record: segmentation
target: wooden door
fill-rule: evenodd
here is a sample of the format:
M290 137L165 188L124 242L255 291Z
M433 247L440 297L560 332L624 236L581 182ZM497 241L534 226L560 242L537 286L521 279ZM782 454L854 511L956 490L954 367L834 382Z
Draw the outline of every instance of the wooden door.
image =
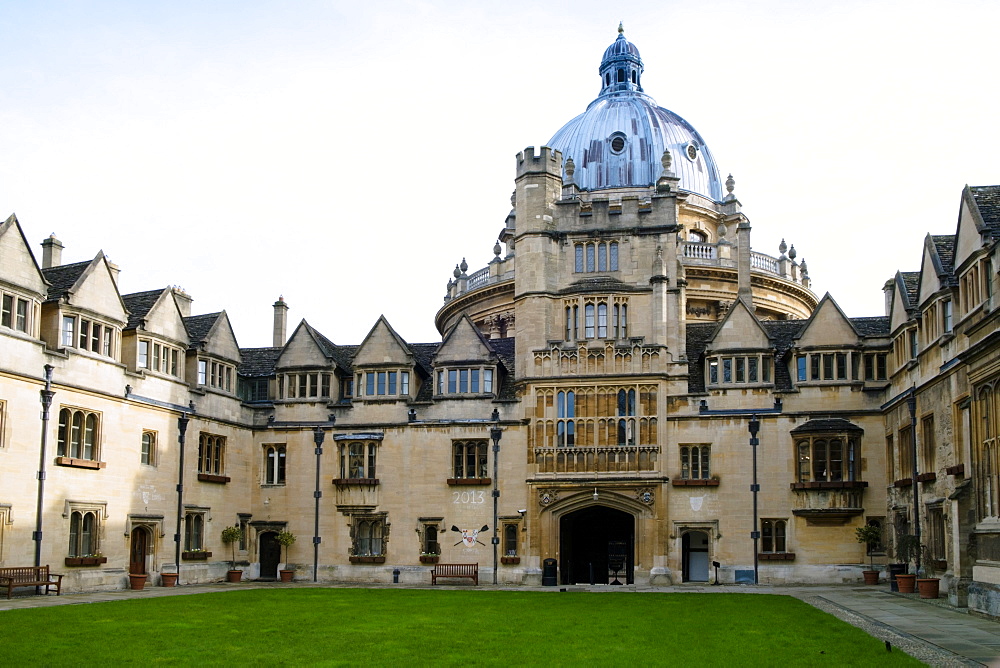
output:
M149 533L144 527L137 527L131 532L130 549L129 573L136 574L146 574L146 558L149 552Z

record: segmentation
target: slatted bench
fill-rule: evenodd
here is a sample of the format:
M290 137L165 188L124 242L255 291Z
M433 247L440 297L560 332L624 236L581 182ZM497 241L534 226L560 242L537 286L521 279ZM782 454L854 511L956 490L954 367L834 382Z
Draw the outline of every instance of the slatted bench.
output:
M431 570L432 586L435 585L438 578L468 578L473 580L474 584L478 585L478 563L468 564L443 564L439 563Z
M16 587L45 587L45 595L49 593L50 587L55 587L57 596L61 594L61 581L63 574L49 573L49 565L44 566L14 567L0 568L0 587L6 586L8 600L12 595L12 590Z

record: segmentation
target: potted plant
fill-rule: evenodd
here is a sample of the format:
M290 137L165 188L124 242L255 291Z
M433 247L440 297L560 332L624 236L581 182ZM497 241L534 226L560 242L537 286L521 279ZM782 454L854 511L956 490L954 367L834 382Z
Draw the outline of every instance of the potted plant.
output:
M422 552L420 555L419 559L421 563L434 564L438 563L440 555L436 553Z
M908 571L909 562L916 560L921 548L920 544L916 536L907 534L899 537L895 550L896 556ZM901 593L913 593L915 589L916 574L910 574L905 572L896 574L897 591Z
M139 591L143 590L148 575L144 573L140 574L133 573L129 573L130 589L132 590Z
M917 588L920 598L927 599L937 599L939 596L940 578L934 577L939 568L937 559L935 559L929 548L925 546L922 552L924 569L927 577L921 578L918 577L916 581Z
M175 572L171 573L165 573L161 573L161 583L163 587L172 587L176 586L178 578L178 573Z
M243 571L235 568L235 557L236 543L243 539L243 534L242 529L237 525L224 528L221 535L223 543L230 545L232 558L231 563L231 567L227 574L227 580L230 582L240 582Z
M864 580L866 585L878 585L879 573L874 567L874 556L873 551L875 547L881 543L882 537L881 527L875 525L868 524L856 528L855 532L857 541L864 544L867 552L870 558L870 570L863 571Z
M293 533L286 531L282 531L277 536L277 542L285 548L285 561L286 569L282 569L279 573L281 582L292 582L295 570L287 569L288 549L296 541L296 537Z

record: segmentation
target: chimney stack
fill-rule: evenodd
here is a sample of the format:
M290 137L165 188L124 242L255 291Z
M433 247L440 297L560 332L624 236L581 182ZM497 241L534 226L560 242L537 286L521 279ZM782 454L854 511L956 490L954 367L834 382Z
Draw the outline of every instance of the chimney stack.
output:
M55 236L53 232L49 237L44 240L41 244L43 248L42 265L43 270L53 267L62 265L62 251L64 246Z
M191 316L191 305L194 299L179 286L172 286L171 290L178 308L181 314L181 316L186 318Z
M283 296L279 296L278 300L273 305L274 310L273 331L273 347L282 347L285 343L288 305L284 301Z

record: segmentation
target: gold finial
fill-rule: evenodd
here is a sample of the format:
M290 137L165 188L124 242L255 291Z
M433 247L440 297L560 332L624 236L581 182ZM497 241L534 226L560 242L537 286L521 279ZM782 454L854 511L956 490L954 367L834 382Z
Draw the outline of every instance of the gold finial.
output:
M618 33L622 35L624 34L623 22L620 21L618 29Z

